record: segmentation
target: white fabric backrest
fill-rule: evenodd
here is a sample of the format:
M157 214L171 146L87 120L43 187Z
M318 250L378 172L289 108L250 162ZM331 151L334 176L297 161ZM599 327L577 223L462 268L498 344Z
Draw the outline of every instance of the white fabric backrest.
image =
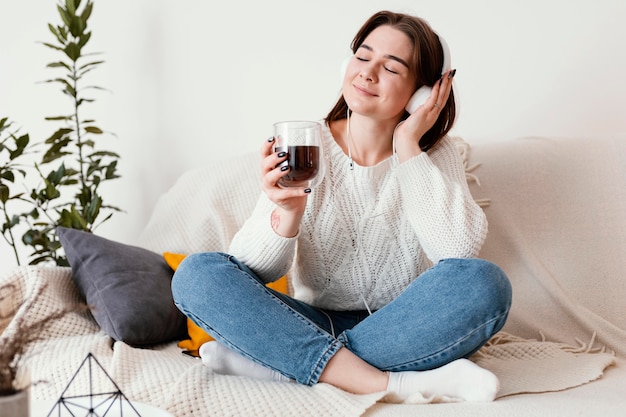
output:
M483 164L473 172L480 178L481 186L470 184L474 198L488 197L492 201L485 209L489 223L489 233L480 255L500 265L512 280L514 296L512 311L505 330L521 336L537 338L542 331L548 339L571 343L575 337L588 342L596 331L599 343L626 355L626 187L626 141L618 139L603 139L583 140L527 138L497 143L472 146L469 164Z
M259 179L260 175L260 156L255 152L214 165L191 170L182 175L169 191L160 197L148 223L139 238L139 245L159 253L166 252L182 253L186 254L204 251L226 251L234 235L251 213L261 192Z

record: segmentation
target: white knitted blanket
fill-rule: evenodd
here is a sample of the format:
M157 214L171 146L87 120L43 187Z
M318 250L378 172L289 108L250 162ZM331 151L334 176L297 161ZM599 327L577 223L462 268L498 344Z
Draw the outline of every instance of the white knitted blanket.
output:
M144 349L133 348L121 342L115 343L100 330L91 316L85 313L72 313L50 325L44 340L31 346L24 362L33 382L31 394L35 399L54 401L58 398L90 351L129 400L146 403L162 408L179 417L188 416L359 416L383 397L384 393L365 396L351 395L326 384L310 387L289 383L265 382L245 378L213 374L197 360L183 355L175 343ZM493 371L502 381L501 397L520 393L562 390L597 379L614 360L614 355L592 349L592 342L586 346L572 347L544 341L531 341L500 334L472 358L482 366ZM70 268L46 267L21 267L0 278L0 285L11 284L0 296L0 346L19 332L18 324L35 320L81 300L72 280ZM87 378L77 378L72 385L72 393L79 395L89 394L90 386ZM15 314L9 314L40 289L45 286L37 304L18 309ZM416 403L445 401L449 399L419 397L409 400ZM106 378L102 374L91 389L95 390L106 384Z

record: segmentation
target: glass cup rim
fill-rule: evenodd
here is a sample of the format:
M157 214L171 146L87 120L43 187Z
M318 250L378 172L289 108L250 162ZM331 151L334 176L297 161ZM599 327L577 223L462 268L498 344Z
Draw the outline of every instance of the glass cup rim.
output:
M273 124L274 129L284 126L288 126L291 128L317 128L321 127L321 123L316 121L300 120L288 120L284 121L280 121Z

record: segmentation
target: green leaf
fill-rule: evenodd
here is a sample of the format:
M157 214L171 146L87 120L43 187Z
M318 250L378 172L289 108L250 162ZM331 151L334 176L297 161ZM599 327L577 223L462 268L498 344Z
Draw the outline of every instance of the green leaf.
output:
M64 44L67 40L67 30L62 26L57 26L58 33L62 40L62 44Z
M119 158L119 155L116 153L109 151L97 151L99 152L95 152L89 155L90 159L91 157L102 156L107 156L115 158Z
M15 177L12 171L5 171L0 174L0 177L10 182L14 182L15 181Z
M9 196L10 190L9 192L9 187L4 184L0 184L0 200L3 204L5 203L9 200Z
M37 257L30 260L29 265L30 265L34 266L45 262L49 259L50 259L50 256L46 255L45 256Z
M69 220L70 227L81 230L87 230L88 226L86 221L76 209L73 204L70 212L64 210L64 214L67 216L67 220Z
M107 91L107 89L97 86L91 85L89 86L85 86L84 89L90 89L94 90Z
M68 37L68 32L66 27L60 26L58 26L59 31L62 37L63 37L66 42Z
M65 167L63 163L62 163L56 171L51 171L47 178L47 179L50 183L55 184L55 185L59 183L65 175Z
M45 190L45 195L48 200L52 200L60 197L60 193L58 189L52 184L47 182Z
M71 121L73 117L72 115L67 115L69 116L62 116L46 117L45 120L50 121ZM73 131L73 129L70 129L70 131Z
M54 78L56 79L51 79L44 81L47 83L57 83L61 84L67 88L72 88L72 86L66 79L60 78Z
M66 94L73 99L77 98L77 94L74 88L70 86L68 86L62 91Z
M17 158L24 153L25 150L28 144L30 139L28 134L26 134L22 136L15 139L16 149L10 152L10 160L13 160Z
M64 49L63 49L65 53L73 62L77 61L81 54L81 48L78 44L74 42L71 42L66 45Z
M109 165L106 170L105 177L108 180L119 178L119 176L115 174L116 169L117 165L117 161L115 161L110 164Z
M61 47L45 42L42 42L43 45L49 48L60 51L63 51L64 49L65 48Z
M81 15L81 18L83 22L85 25L86 27L88 19L91 15L93 7L93 2L89 1L85 7Z
M60 256L58 258L57 256L56 262L55 260L57 266L62 267L70 267L69 261L68 261L66 257Z
M95 126L87 126L86 128L85 126L85 131L94 134L102 134L103 132L101 129Z
M20 220L19 216L15 215L13 215L10 220L10 221L8 225L9 228L13 228L15 226L19 224Z
M106 61L102 60L99 60L101 61L88 62L90 63L85 64L78 68L79 71L87 69L87 68L99 66L99 65L104 63Z
M60 151L65 144L58 143L53 146L46 152L42 158L42 163L49 163L57 159L67 155L71 155L71 152Z
M75 185L79 183L79 181L75 179L67 179L67 175L65 180L61 181L60 185L66 186L67 185Z
M46 139L45 143L47 144L51 144L71 133L75 131L74 130L70 128L59 128L54 134L47 139Z
M64 39L61 36L57 28L51 24L48 24L48 27L50 31L56 37L59 42L59 43L63 44L64 43Z
M65 1L67 12L71 15L75 15L76 13L76 8L75 4L73 0L66 0L66 3Z
M69 71L71 71L71 67L67 64L65 62L59 61L57 62L53 62L48 64L47 67L52 68L56 68L61 67L66 69Z
M77 170L70 167L66 167L65 170L65 176L68 177L72 177L76 176L81 172Z
M26 231L22 238L23 243L29 246L41 245L45 245L48 240L46 234L39 230L29 229L31 230Z
M27 146L30 140L29 135L27 134L25 134L15 140L16 145L18 149L19 149L23 152L24 150Z
M78 45L82 48L82 47L86 46L85 45L89 40L91 36L91 32L88 32L80 36Z
M82 33L84 32L85 28L85 26L80 18L74 15L73 14L72 18L70 26L69 26L71 34L76 38L79 38Z
M96 219L101 207L102 203L101 199L97 194L93 199L87 206L86 215L86 219L89 223L93 223L95 219Z
M70 26L70 21L71 17L68 14L65 9L64 9L59 5L57 5L57 9L65 25L68 27Z

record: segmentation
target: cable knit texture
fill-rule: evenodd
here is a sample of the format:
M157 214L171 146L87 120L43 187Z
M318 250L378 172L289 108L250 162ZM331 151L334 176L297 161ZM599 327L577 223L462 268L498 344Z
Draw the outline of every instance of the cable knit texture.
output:
M291 271L294 296L315 306L337 310L379 309L399 295L416 277L439 260L446 258L465 258L477 256L487 232L487 221L484 213L469 192L463 162L456 145L450 137L444 137L435 148L400 164L395 155L374 166L368 167L356 165L350 171L348 159L325 126L323 139L327 173L323 181L310 195L298 235L293 238L284 238L273 232L269 218L275 206L265 195L261 196L252 214L232 241L229 252L247 265L268 283Z

